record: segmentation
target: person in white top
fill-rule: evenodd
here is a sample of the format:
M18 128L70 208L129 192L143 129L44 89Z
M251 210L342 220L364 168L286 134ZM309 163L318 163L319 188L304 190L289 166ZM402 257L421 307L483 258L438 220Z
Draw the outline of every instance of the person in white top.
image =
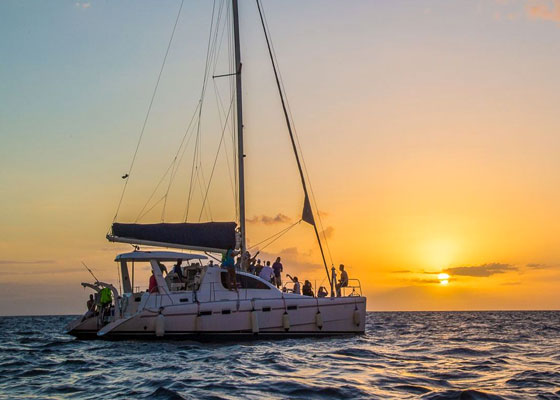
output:
M299 281L297 277L294 277L294 281L293 292L295 294L301 294L300 282Z
M274 274L273 270L270 265L270 261L267 261L266 265L264 266L259 274L259 277L267 282L271 282L272 278Z
M292 292L295 294L301 294L301 286L297 276L293 277L291 277L288 273L286 276L291 279L294 284Z

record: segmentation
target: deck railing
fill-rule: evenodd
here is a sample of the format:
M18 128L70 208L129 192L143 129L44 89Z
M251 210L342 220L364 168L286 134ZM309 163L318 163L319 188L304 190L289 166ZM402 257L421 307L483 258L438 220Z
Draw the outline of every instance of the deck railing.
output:
M362 295L361 283L360 283L359 279L349 279L348 281L348 285L344 287L341 287L341 293L343 297L361 297Z

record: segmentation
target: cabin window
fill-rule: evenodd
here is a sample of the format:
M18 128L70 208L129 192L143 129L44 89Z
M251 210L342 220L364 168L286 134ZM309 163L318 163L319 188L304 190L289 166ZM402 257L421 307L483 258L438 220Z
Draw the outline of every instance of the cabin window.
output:
M270 287L263 282L256 278L240 274L236 274L236 278L238 286L238 288L245 289L270 289ZM228 288L228 277L226 271L221 271L221 281L224 288Z

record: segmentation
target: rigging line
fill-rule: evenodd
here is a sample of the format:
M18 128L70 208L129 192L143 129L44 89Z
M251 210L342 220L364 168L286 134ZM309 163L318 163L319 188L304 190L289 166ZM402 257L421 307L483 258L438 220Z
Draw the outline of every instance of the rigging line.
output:
M206 79L208 74L208 70L209 60L211 49L212 37L214 26L214 18L216 10L216 0L214 0L213 5L212 11L210 28L208 38L206 59L205 64L205 68L203 76L203 81L200 98L200 107L198 111L197 130L193 156L193 161L191 167L191 175L189 185L189 189L188 193L184 219L185 223L187 221L192 195L192 188L196 162L198 145L200 133L200 123L206 85Z
M146 208L157 191L159 187L164 180L171 168L173 164L172 162L168 167L166 171L158 183L150 196L138 214L137 219L136 217L135 224L140 218L140 217Z
M219 55L220 42L218 38L220 35L220 30L222 18L222 13L225 3L221 1L218 16L216 20L214 35L212 41L211 57L209 58L209 62L208 66L214 65L215 66L217 62ZM207 78L208 80L210 77L210 73ZM212 69L215 70L215 68Z
M161 78L173 39L184 2L184 0L181 0L181 2L173 28L164 57L158 76L151 98L140 134L134 154L128 172L121 195L117 208L113 221L114 222L116 221L126 190L135 161L140 145L142 139L144 134L147 123Z
M199 101L194 111L190 121L186 129L182 139L175 155L171 164L175 167L172 170L169 182L167 189L165 193L165 199L162 212L162 222L164 219L167 201L168 196L173 182L181 164L184 155L189 143L192 136L188 134L194 121L197 114L198 108L200 105L200 101ZM178 163L176 163L178 155L181 154ZM185 144L185 138L187 140Z
M162 197L157 201L147 210L136 220L139 220L143 218L147 215L159 204L164 200L164 197Z
M202 107L204 103L204 96L206 89L206 78L208 74L208 65L210 56L212 40L212 35L214 28L214 17L216 10L216 1L214 0L212 7L212 15L210 21L210 30L208 34L208 43L206 49L206 60L204 68L204 74L202 80L202 87L200 95L200 107L198 110L198 116L196 132L196 138L194 146L193 157L191 168L191 176L189 182L189 191L187 197L187 203L185 209L185 215L184 219L186 223L189 216L189 212L192 196L193 183L195 171L198 165L197 161L200 136L200 123L202 112Z
M204 197L204 191L206 187L209 186L209 182L207 186L206 182L204 174L204 171L201 160L200 163L199 168L197 171L197 175L199 178L199 182L198 180L199 187L202 197L203 199ZM208 202L208 211L210 215L210 219L212 219L212 215L210 207L210 205ZM201 206L204 207L204 204Z
M256 0L257 5L266 41L275 77L283 110L295 157L297 162L303 189L305 194L305 201L308 202L309 200L306 184L295 141L287 109L285 103L284 96L280 82L274 57L271 47L268 33L262 11L260 1ZM331 279L324 253L323 248L317 226L313 218L313 226L317 239L326 273L330 282ZM304 204L304 211L306 207Z
M213 69L213 74L212 72L213 77L214 77L216 70L217 65L219 58L219 54L220 54L226 30L226 27L224 27L220 36L218 47L215 53ZM228 7L226 12L227 12L226 16L224 19L225 22L224 25L227 25L227 17L229 14L229 7Z
M194 168L196 162L202 169L202 163L200 159L201 145L200 134L202 110L209 76L211 61L214 55L215 49L215 45L223 8L224 3L222 2L218 10L216 21L214 23L214 18L216 10L216 2L214 0L208 40L207 51L201 96L201 105L199 111L199 117L197 123L197 139L195 143L195 153L193 157L193 163L191 171L191 177L189 185L189 192L187 200L187 204L185 214L185 222L187 221L190 207L190 203L192 199L192 184L198 182L200 185L200 178L198 170ZM195 182L192 175L196 173L197 175L197 179Z
M170 179L172 182L176 174L179 166L182 160L182 155L178 162L180 163L175 164L177 158L178 155L182 148L188 133L196 115L198 108L198 104L186 129L179 147L177 152L175 156L148 199L138 214L135 222L137 222L144 211L157 191L159 187L163 182L169 171L171 169L171 177ZM189 141L191 136L190 135L185 145L188 146ZM169 192L169 186L165 195L166 197ZM184 149L182 153L184 155ZM176 164L175 168L171 168L175 166Z
M215 170L218 158L224 139L224 134L227 126L227 122L231 113L232 108L234 103L232 97L232 101L230 102L230 106L227 113L224 127L222 131L221 137L214 161L210 176L204 197L199 218L199 222L200 222L202 215L203 210L206 203L209 191Z
M174 179L181 164L184 156L188 147L188 145L192 137L192 132L193 134L194 130L191 130L192 125L198 113L198 107L200 107L201 102L200 98L199 101L191 119L191 120L185 131L185 133L182 140L178 150L177 155L181 151L181 147L182 149L181 155L179 159L179 162L176 167L173 173L173 179ZM185 139L190 130L191 134L188 137L187 142L183 145Z
M197 179L198 187L200 190L201 199L205 198L204 197L204 191L203 187L205 187L205 186L204 182L201 182L200 174L197 173ZM211 221L213 220L212 215L210 207L210 206L208 203L208 207L202 208L202 210L206 211L206 217Z
M281 236L286 233L296 225L303 221L300 219L286 228L261 241L256 244L249 247L249 249L252 249L276 237L276 236L281 235L275 239L262 248L259 250L261 250L267 247L271 244L277 239Z
M289 102L286 95L286 104L290 118L294 131L295 136L299 152L301 156L302 162L307 180L310 190L311 194L311 198L315 207L319 221L319 223L327 249L331 263L333 265L333 260L328 240L326 235L325 230L319 210L309 173L308 171L297 131ZM280 68L278 68L278 72L279 78L282 88L283 93L286 94L287 93L284 84L282 74ZM272 52L277 66L278 62L274 45L271 40L271 44ZM266 26L267 31L270 31L268 27L268 22L263 8L263 16L264 22Z
M233 183L232 174L228 152L227 145L227 141L224 141L224 152L226 159L226 163L228 170L228 176L230 183L231 190L235 200L234 184ZM214 87L216 95L216 102L221 112L223 108L223 103L216 84L214 84ZM224 134L225 130L228 126L227 121L227 117L224 125L222 122L222 116L220 111L220 124L223 125L224 132L222 132L222 141ZM231 101L234 101L233 95ZM224 112L225 115L225 109Z

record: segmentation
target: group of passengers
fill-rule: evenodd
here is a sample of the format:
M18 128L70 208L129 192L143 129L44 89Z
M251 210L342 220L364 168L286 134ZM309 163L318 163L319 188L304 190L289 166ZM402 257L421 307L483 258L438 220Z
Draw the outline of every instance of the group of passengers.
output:
M278 288L282 288L282 278L283 266L281 262L281 258L278 256L272 266L270 261L266 261L261 264L261 259L257 259L258 251L252 258L248 251L234 259L239 253L233 250L228 250L224 255L222 261L222 267L226 268L228 272L228 287L232 290L237 290L236 274L236 270L244 270L251 274L255 275ZM305 296L315 296L311 282L306 279L302 288L297 276L292 277L289 273L285 276L290 279L293 284L292 292L295 294L302 294ZM341 297L341 288L348 286L348 275L342 263L339 267L340 273L340 280L335 284L337 297ZM317 293L317 297L325 297L329 294L324 286L321 286ZM282 290L287 291L285 285Z
M252 258L248 251L235 259L239 252L230 249L223 255L221 266L227 270L227 285L230 290L237 290L236 270L244 270L270 283L278 288L282 288L282 278L283 266L281 262L281 258L278 256L272 266L270 260L263 263L257 258L259 251ZM295 294L301 294L305 296L315 296L311 282L305 279L303 286L302 286L297 276L292 276L286 273L286 277L293 283L292 292ZM339 266L340 274L340 278L336 285L336 296L341 297L341 288L348 286L348 275L344 268L343 264ZM178 259L171 272L180 283L186 282L186 278L183 273L182 264L182 260ZM148 292L155 293L159 291L156 279L153 272L149 280L149 285ZM328 296L328 290L322 285L317 292L317 297L324 297ZM159 261L158 264L162 273L168 274L167 267ZM282 290L287 291L285 285ZM210 267L214 263L210 261Z

